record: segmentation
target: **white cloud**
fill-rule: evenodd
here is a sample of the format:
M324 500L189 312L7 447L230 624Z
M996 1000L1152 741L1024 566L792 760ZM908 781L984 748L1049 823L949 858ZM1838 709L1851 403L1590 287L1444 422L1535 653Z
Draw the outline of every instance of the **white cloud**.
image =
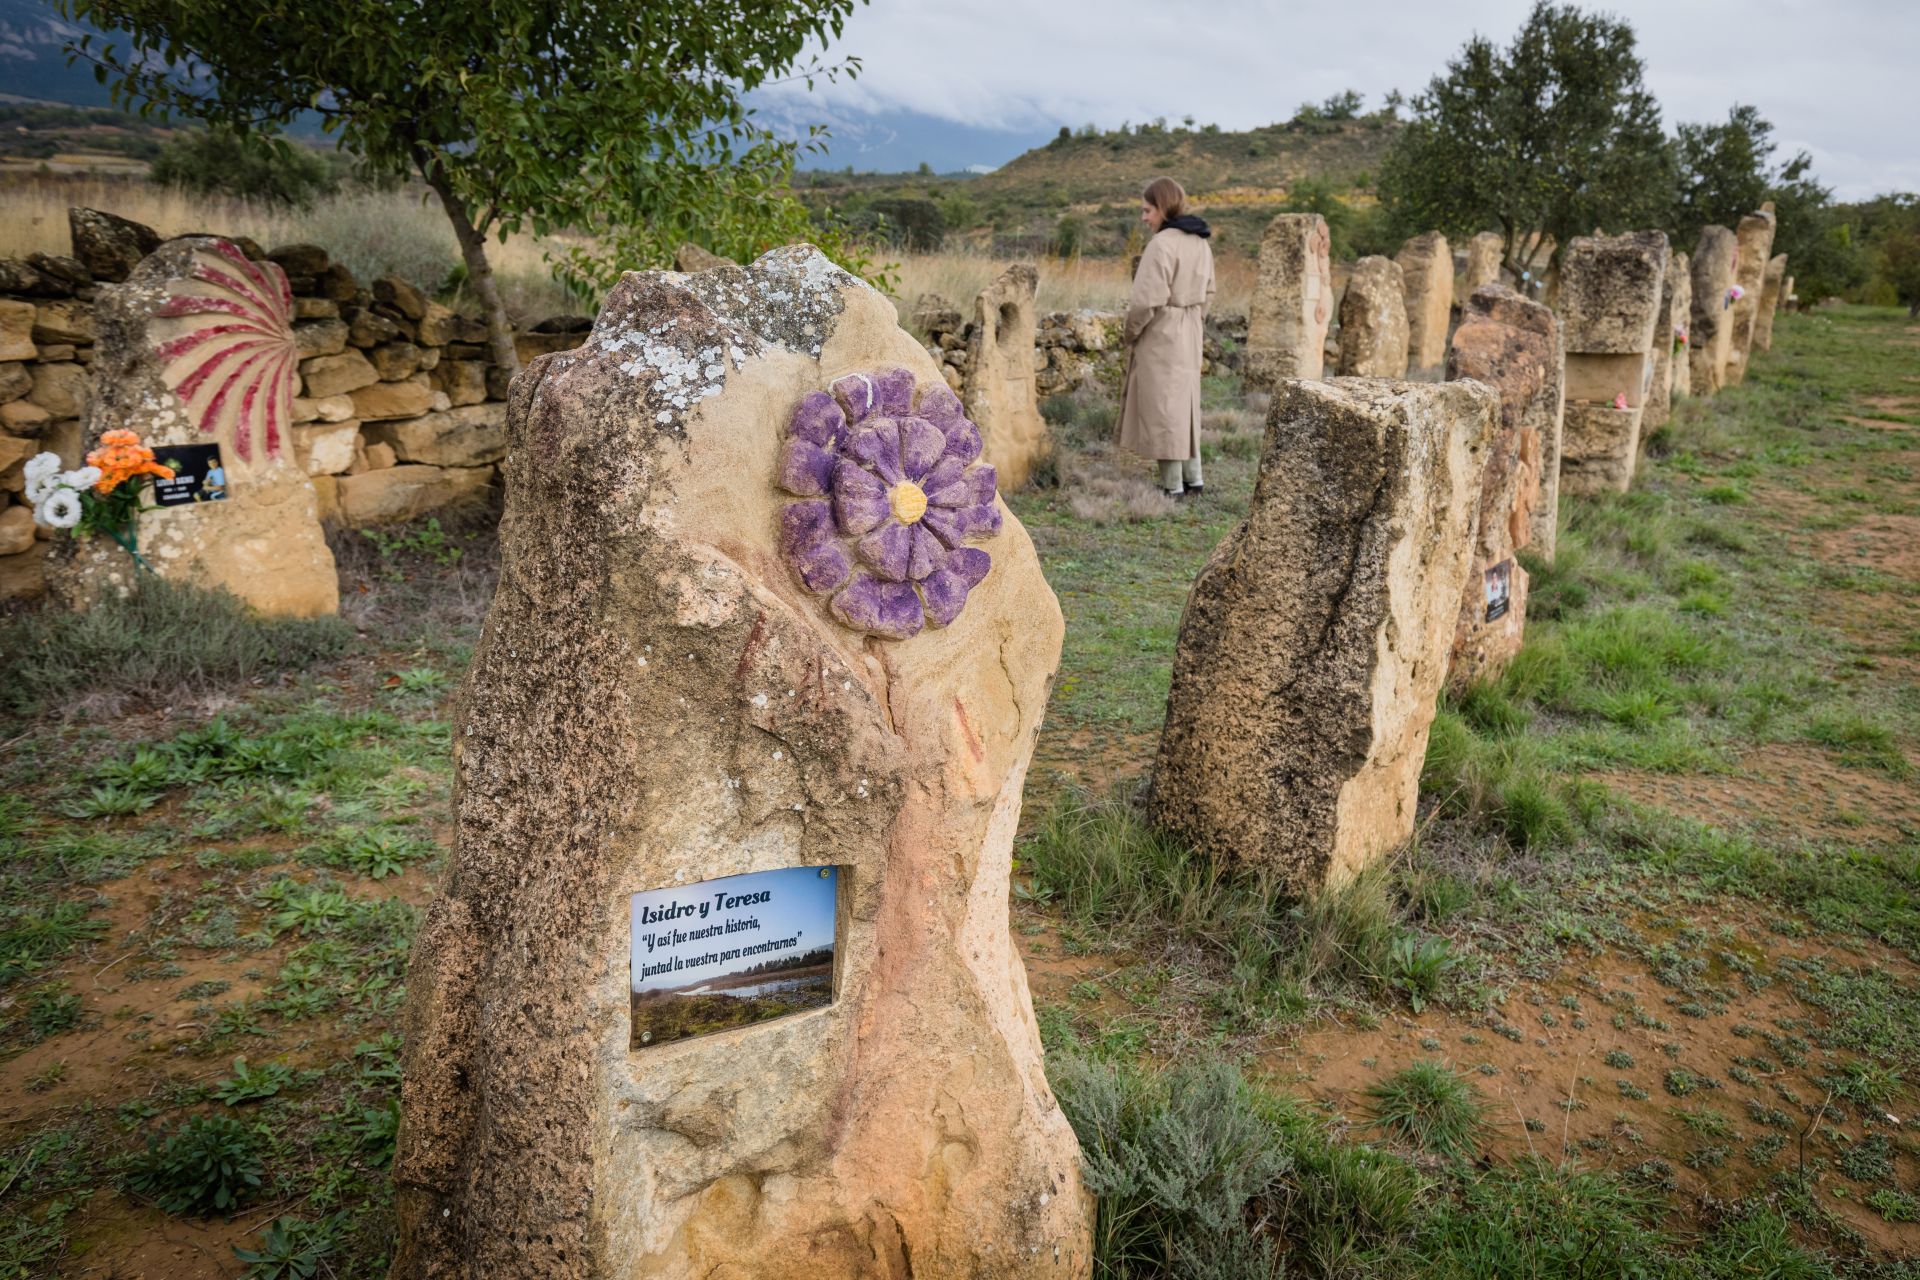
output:
M1392 87L1411 93L1425 84L1476 30L1504 43L1519 28L1532 0L1456 0L1452 3L1358 0L1308 5L1267 0L1214 0L1201 4L1138 0L879 0L854 12L834 53L861 55L865 69L856 80L817 89L818 105L856 111L911 110L944 120L997 129L1194 116L1236 130L1287 119L1299 105L1353 87L1374 103ZM1911 67L1920 51L1920 2L1905 0L1604 0L1593 6L1628 18L1638 34L1650 84L1672 123L1719 119L1734 102L1753 103L1775 126L1783 154L1803 148L1814 154L1818 176L1848 199L1891 189L1920 190L1920 150L1914 144ZM789 85L769 92L788 101L802 91Z

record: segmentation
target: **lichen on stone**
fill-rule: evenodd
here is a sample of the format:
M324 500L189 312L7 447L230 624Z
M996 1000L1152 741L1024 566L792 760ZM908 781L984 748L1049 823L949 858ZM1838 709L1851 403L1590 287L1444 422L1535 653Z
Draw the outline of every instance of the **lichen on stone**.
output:
M778 487L802 499L785 505L780 516L780 548L808 591L827 597L834 616L853 630L893 639L908 639L927 626L953 623L992 564L987 551L964 544L994 535L1001 527L993 466L979 462L982 439L951 390L942 385L917 392L910 370L894 369L841 376L828 390L805 394L790 416L776 480Z

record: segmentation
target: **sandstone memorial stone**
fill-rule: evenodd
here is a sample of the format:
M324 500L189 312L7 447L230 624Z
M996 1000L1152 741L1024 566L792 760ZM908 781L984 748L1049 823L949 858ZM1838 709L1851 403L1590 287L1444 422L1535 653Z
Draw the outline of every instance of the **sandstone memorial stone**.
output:
M1671 252L1663 278L1662 289L1652 342L1652 372L1641 421L1641 439L1667 423L1670 413L1676 363L1685 364L1685 347L1676 344L1676 338L1685 332L1687 324L1687 308L1690 302L1689 263L1686 254Z
M1468 295L1482 284L1500 284L1501 267L1504 255L1505 240L1499 232L1479 232L1469 241L1464 279L1464 287Z
M95 311L99 334L84 436L92 442L111 430L132 430L166 463L172 447L210 446L223 470L223 500L191 500L138 514L132 544L146 566L162 577L226 589L264 615L313 616L337 611L338 591L334 561L319 524L316 493L291 438L293 386L298 355L291 325L291 295L278 265L251 260L230 240L191 236L167 242L137 265L122 284L102 286ZM138 568L125 549L98 535L63 545L48 576L57 593L77 605L129 587Z
M977 424L985 445L985 458L996 468L1002 492L1014 492L1027 484L1034 466L1050 449L1045 420L1040 415L1034 365L1037 271L1030 263L1013 264L976 297L973 322L967 337L967 363L961 395L968 416Z
M1692 259L1692 290L1689 338L1690 389L1692 395L1712 396L1725 384L1732 334L1730 291L1734 284L1735 265L1738 249L1734 233L1723 226L1709 225L1703 229Z
M1691 379L1693 270L1691 255L1676 251L1671 255L1666 288L1671 291L1670 307L1663 294L1663 304L1670 314L1669 414L1674 401L1691 395Z
M1299 892L1344 881L1412 835L1420 769L1474 555L1473 540L1486 452L1498 403L1494 391L1475 382L1415 384L1362 379L1283 383L1271 407L1249 515L1214 550L1191 590L1180 627L1166 717L1147 802L1149 819L1205 856L1245 863L1280 876Z
M1775 216L1770 201L1760 211L1741 218L1736 229L1737 253L1734 283L1739 293L1731 308L1732 325L1725 379L1727 384L1736 385L1743 381L1755 336L1756 322L1764 290L1765 275L1776 230Z
M1330 261L1330 232L1322 215L1289 213L1276 216L1264 231L1259 255L1258 276L1249 304L1245 381L1249 388L1271 390L1288 378L1318 379L1323 376L1326 340L1333 303Z
M1536 515L1549 497L1557 504L1557 487L1544 493L1544 458L1550 441L1557 457L1562 410L1560 329L1551 310L1495 283L1473 291L1450 343L1447 379L1472 379L1494 389L1499 405L1481 477L1473 560L1456 623L1448 680L1456 690L1499 675L1520 649L1524 632L1528 577L1515 554L1533 542Z
M1340 304L1337 370L1338 376L1404 378L1408 368L1408 320L1400 265L1382 256L1368 256L1355 263Z
M1010 859L1025 776L1063 638L1062 616L1025 531L999 502L978 430L886 298L804 245L726 271L629 273L611 292L583 347L540 358L515 380L508 414L500 582L467 683L457 735L456 849L417 939L409 970L394 1277L1087 1277L1091 1221L1074 1135L1048 1088L1025 975L1008 933ZM644 955L663 930L687 980L664 992ZM773 880L786 876L805 905L787 916ZM788 1006L726 1010L725 993ZM812 944L832 917L830 956Z
M1408 377L1429 380L1440 377L1447 355L1448 332L1453 301L1453 263L1447 240L1440 232L1431 231L1407 240L1395 259L1402 270L1409 338Z
M1654 372L1653 347L1670 252L1664 232L1647 231L1622 235L1573 238L1563 256L1559 305L1565 340L1565 406L1560 470L1562 492L1589 494L1629 489L1637 460L1641 423Z
M1774 320L1779 308L1786 279L1787 254L1779 254L1769 260L1766 268L1759 307L1756 315L1752 346L1755 350L1770 351Z

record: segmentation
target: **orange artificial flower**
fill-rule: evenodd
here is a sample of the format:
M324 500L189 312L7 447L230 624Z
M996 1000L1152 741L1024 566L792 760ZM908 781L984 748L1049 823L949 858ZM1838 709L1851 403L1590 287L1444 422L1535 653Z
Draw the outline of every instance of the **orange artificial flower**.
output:
M122 483L137 476L149 475L163 479L172 479L175 473L169 468L157 463L152 450L144 445L136 434L129 430L117 429L103 433L100 447L87 455L86 462L101 469L101 479L95 484L95 491L103 496L110 493Z

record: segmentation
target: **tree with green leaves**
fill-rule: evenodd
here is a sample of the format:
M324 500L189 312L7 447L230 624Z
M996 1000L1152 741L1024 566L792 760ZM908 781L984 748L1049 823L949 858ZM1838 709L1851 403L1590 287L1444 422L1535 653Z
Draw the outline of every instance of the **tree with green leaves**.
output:
M759 127L743 101L747 92L785 75L829 77L857 72L857 59L824 66L817 57L793 71L809 47L838 35L856 0L678 0L438 0L431 4L350 0L57 0L65 14L127 37L84 38L72 48L126 104L271 137L308 113L375 173L419 175L444 208L459 244L471 289L487 315L494 361L517 369L511 326L488 261L488 237L616 228L636 216L664 216L680 227L716 229L722 253L805 223L804 209L783 191L795 148ZM630 267L664 262L661 239L628 237L606 248L598 262L604 279L620 253L645 252Z
M1458 237L1496 226L1505 236L1510 269L1538 273L1545 265L1547 246L1556 254L1572 237L1600 227L1621 230L1658 223L1667 211L1671 181L1670 160L1657 103L1645 85L1633 29L1624 21L1538 0L1511 44L1505 48L1476 35L1411 104L1411 118L1396 138L1383 165L1379 190L1397 225L1405 234L1435 228Z
M217 193L273 205L308 209L318 197L338 191L339 177L323 156L310 150L220 126L206 129L179 131L163 145L150 166L149 181L200 194Z
M1776 147L1771 140L1772 127L1753 106L1737 105L1730 109L1726 122L1706 125L1679 124L1673 144L1676 169L1675 207L1667 226L1679 246L1692 246L1705 225L1736 226L1740 218L1757 210L1768 197L1770 178L1770 158Z

